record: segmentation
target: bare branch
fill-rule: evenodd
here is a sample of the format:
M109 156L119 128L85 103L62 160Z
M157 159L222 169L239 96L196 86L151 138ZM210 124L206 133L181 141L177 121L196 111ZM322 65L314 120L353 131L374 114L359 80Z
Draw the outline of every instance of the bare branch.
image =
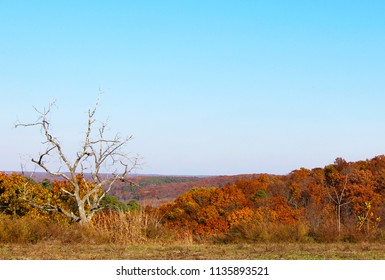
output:
M50 124L48 117L55 103L50 103L47 109L40 111L34 107L39 116L38 120L33 123L23 123L17 122L14 127L39 127L44 138L43 144L47 145L45 151L40 154L38 159L32 158L32 162L51 175L62 178L73 186L72 190L62 188L61 191L74 199L77 207L77 214L67 212L63 209L57 206L47 203L43 205L38 205L35 201L30 201L30 205L49 211L57 211L74 220L86 223L90 221L94 213L101 209L100 202L111 189L118 179L122 179L135 168L138 162L138 158L131 158L123 150L124 146L134 137L130 136L122 139L117 135L111 138L105 137L107 124L102 122L99 128L94 127L96 121L95 117L99 102L99 98L94 108L88 110L86 131L79 151L75 153L75 157L72 163L63 151L61 144L55 136L51 133ZM55 157L59 159L62 164L57 171L53 171L45 160L46 157ZM80 182L77 174L84 174L85 171L90 171L92 182L88 183L84 177ZM101 171L106 167L113 167L112 177L101 175ZM61 171L61 166L65 166L68 170L69 174ZM92 133L96 131L95 135Z

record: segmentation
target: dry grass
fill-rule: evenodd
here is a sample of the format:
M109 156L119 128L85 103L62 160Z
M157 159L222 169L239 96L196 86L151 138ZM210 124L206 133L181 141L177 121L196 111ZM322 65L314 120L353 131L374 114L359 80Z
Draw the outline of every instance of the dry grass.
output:
M55 241L46 241L35 244L6 244L0 245L0 259L7 260L17 259L18 260L30 260L34 259L43 260L75 260L79 259L86 260L130 260L134 259L145 260L211 260L209 259L222 260L264 259L271 260L339 260L343 259L352 260L385 260L385 244L364 243L362 244L347 244L343 243L329 244L299 244L295 243L287 244L280 243L276 244L206 245L163 245L159 244L141 245L127 245L105 244L96 245L80 243L66 244Z
M136 211L121 213L112 212L104 213L95 217L91 226L91 228L99 234L99 243L128 244L146 244L150 242L153 243L168 243L175 239L174 231L168 230L162 226L158 214L154 212Z
M312 239L307 239L307 229L300 226L294 227L290 230L286 227L269 228L268 234L260 229L240 228L233 234L232 238L201 240L202 244L194 244L192 235L187 234L183 236L163 227L155 213L137 212L131 212L122 214L109 213L96 217L92 225L85 227L77 224L67 225L24 218L14 219L0 215L0 259L7 260L17 259L60 260L72 260L76 259L91 260L137 259L142 260L202 260L217 259L221 260L232 259L267 259L271 260L310 259L322 260L327 259L360 259L373 260L378 259L385 260L385 242L371 243L358 242L354 243L317 243Z
M137 212L117 213L113 212L103 213L95 217L91 225L71 224L63 224L22 217L14 219L4 215L0 217L0 243L25 244L46 241L57 241L66 244L78 243L97 244L130 244L163 243L168 243L175 239L175 235L174 231L163 228L156 213L149 213L142 211Z

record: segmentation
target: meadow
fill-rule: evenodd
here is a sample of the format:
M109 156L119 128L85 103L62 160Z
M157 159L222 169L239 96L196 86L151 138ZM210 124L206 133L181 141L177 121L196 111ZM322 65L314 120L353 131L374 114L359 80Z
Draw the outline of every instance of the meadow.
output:
M5 260L163 260L241 260L245 259L284 260L370 260L385 259L385 242L347 241L320 242L307 238L296 241L281 239L274 239L276 235L283 236L278 232L271 232L269 237L266 233L264 241L254 242L231 242L220 236L210 238L198 239L191 235L182 235L177 231L165 228L159 221L156 215L143 212L129 212L121 215L112 215L107 218L97 220L92 224L87 226L76 224L66 225L27 218L12 219L4 216L0 216L0 259ZM279 230L288 231L287 227Z
M0 259L5 260L385 260L385 244L379 243L330 243L326 244L312 243L280 243L238 244L223 244L219 245L209 244L187 244L183 245L171 244L130 245L114 244L94 244L80 243L66 244L56 241L46 241L33 244L2 244L0 247Z

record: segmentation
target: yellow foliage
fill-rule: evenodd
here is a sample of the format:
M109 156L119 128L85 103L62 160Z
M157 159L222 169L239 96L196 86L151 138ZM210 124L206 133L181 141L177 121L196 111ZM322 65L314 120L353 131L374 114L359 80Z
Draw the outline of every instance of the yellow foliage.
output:
M248 207L246 207L244 208L232 211L227 217L227 220L230 226L231 227L237 225L238 225L241 223L246 223L251 221L254 216L254 211Z

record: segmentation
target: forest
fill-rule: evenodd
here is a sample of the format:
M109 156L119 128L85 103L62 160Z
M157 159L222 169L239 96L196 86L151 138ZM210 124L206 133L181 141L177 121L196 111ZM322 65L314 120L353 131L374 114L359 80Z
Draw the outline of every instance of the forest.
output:
M383 239L383 232L384 226L382 219L385 209L384 205L385 156L379 156L369 160L348 163L343 158L337 158L334 163L323 168L317 168L310 170L303 168L296 170L285 176L263 175L257 175L250 179L241 179L234 184L219 188L195 188L176 199L174 202L163 205L158 209L164 214L166 226L182 228L199 236L217 236L228 241L245 241L284 240L299 241L312 240L320 242L329 242L339 240L351 241L364 240L376 240Z
M371 159L354 162L350 162L338 157L335 162L322 168L307 169L301 168L284 175L258 174L238 177L233 181L217 186L208 185L192 187L172 201L156 206L144 206L134 200L122 201L111 195L105 196L98 211L89 225L91 229L81 231L99 235L104 231L108 233L100 238L107 242L146 242L150 240L166 242L172 240L176 240L200 243L310 242L322 243L339 242L378 242L385 241L384 233L385 227L384 217L385 213L385 155L380 155ZM77 224L64 215L60 211L77 212L73 197L62 189L71 189L66 181L51 181L47 179L38 182L20 174L12 174L0 173L0 242L34 242L55 237L52 229L59 228L71 231ZM186 184L186 179L162 180L151 178L150 183ZM79 174L79 181L85 193L92 186ZM42 205L53 206L48 208Z

